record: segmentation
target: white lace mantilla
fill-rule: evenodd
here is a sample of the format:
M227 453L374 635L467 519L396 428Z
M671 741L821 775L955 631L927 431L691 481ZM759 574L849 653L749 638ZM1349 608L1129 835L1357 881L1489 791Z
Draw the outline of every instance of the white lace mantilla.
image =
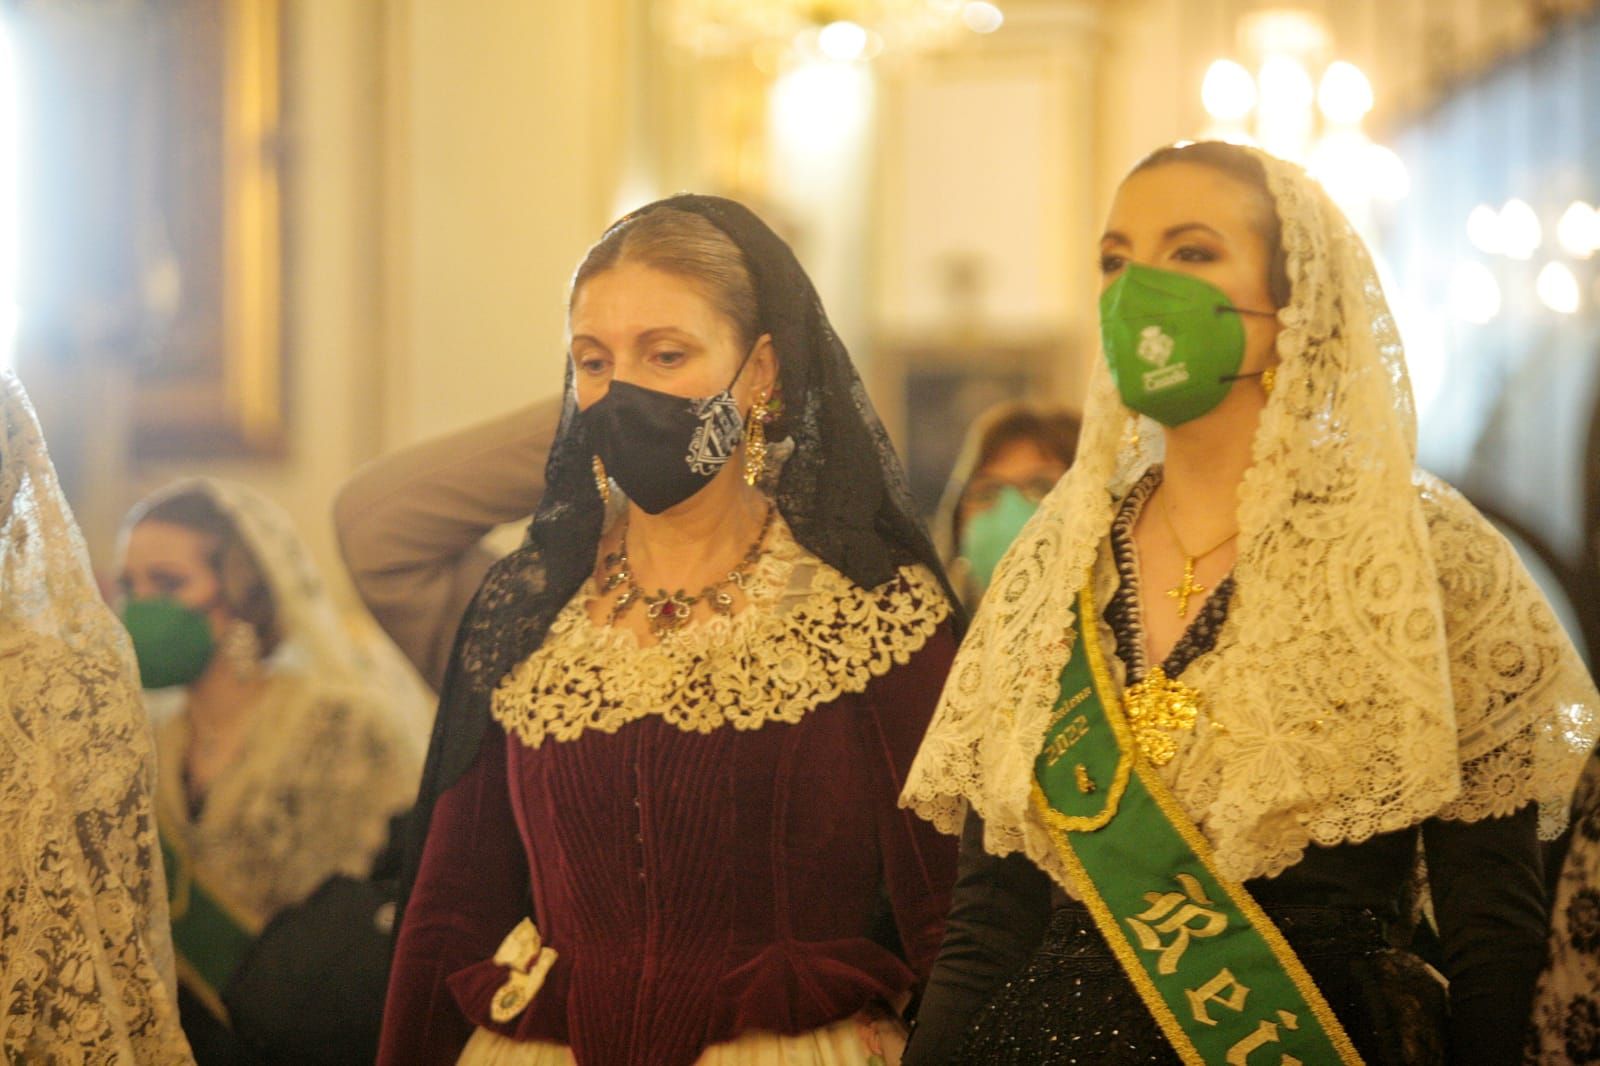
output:
M164 829L211 893L227 900L236 912L262 924L283 908L304 900L330 875L364 876L385 840L390 817L406 809L415 797L419 755L404 727L370 691L281 670L260 699L243 751L211 787L198 818L189 814L182 771L191 736L188 713L178 714L158 725L158 812Z
M17 1063L192 1063L179 1023L166 889L151 803L156 760L128 636L99 595L78 530L62 495L31 407L16 376L0 372L0 729L0 1060Z
M1281 223L1293 299L1280 313L1278 378L1255 435L1252 466L1241 486L1234 598L1215 648L1184 675L1204 695L1208 714L1163 775L1212 844L1222 873L1240 879L1276 874L1300 860L1307 845L1361 841L1435 815L1471 821L1540 802L1552 833L1597 727L1600 696L1548 605L1506 541L1456 492L1415 469L1415 418L1399 338L1365 247L1324 191L1299 168L1259 153ZM1070 892L1073 887L1028 803L1034 763L1070 655L1075 593L1103 554L1117 502L1156 458L1151 447L1126 447L1131 420L1101 359L1093 369L1077 461L1018 538L1001 565L962 647L902 799L945 831L957 832L969 804L985 821L985 847L996 855L1022 851Z
M797 544L781 519L775 520L767 550L746 581L747 606L735 615L698 622L655 644L642 644L630 630L595 625L588 616L589 588L579 591L552 623L543 645L503 679L493 698L493 714L504 728L535 749L547 740L572 741L591 729L611 734L630 722L656 715L685 732L708 733L723 726L750 731L768 723L796 723L817 706L866 688L872 679L908 662L949 614L949 606L936 578L923 566L905 566L895 579L875 589L862 589Z
M7 1062L188 1062L174 999L163 975L171 966L171 952L149 801L154 761L148 725L128 674L115 659L94 660L38 636L0 635L0 683L8 703L0 715L0 881L5 919L0 935L0 1051Z

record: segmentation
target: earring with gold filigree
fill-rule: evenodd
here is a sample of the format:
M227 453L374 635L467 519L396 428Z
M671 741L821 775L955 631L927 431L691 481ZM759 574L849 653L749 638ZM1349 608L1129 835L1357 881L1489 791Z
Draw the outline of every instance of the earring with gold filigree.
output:
M596 454L592 459L592 467L597 491L604 506L609 506L611 496L609 478L602 460Z
M1263 392L1269 397L1271 396L1275 387L1276 375L1277 366L1273 365L1266 368L1261 374L1260 383Z
M745 436L745 447L743 476L746 483L754 488L765 474L768 455L768 443L766 437L766 427L772 417L767 394L762 392L753 405L747 421Z
M1132 414L1128 421L1122 441L1124 451L1136 454L1142 451L1141 418L1136 414Z
M262 668L261 642L255 626L243 619L236 618L226 626L219 644L220 652L240 680L252 680L260 675Z

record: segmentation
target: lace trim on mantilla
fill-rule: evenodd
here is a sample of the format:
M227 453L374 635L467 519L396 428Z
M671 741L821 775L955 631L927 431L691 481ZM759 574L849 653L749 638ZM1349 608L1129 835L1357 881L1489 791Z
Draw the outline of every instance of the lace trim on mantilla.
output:
M908 662L949 615L949 605L934 575L923 566L903 566L896 578L875 589L862 589L798 545L780 517L774 523L768 550L752 571L745 588L748 605L736 615L695 622L658 644L642 645L630 630L596 626L588 616L589 587L582 589L552 622L545 643L504 678L492 698L493 715L507 731L535 749L548 739L571 742L590 729L612 734L624 725L654 715L684 731L705 733L726 726L750 731L770 722L794 724L815 707L864 689L872 679Z

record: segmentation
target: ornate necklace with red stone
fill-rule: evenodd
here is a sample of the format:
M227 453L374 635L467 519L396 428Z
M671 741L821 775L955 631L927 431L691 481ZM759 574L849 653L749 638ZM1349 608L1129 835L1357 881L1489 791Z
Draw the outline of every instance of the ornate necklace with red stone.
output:
M602 588L603 595L623 586L623 590L610 611L608 624L614 625L636 601L643 600L651 633L658 639L670 636L689 622L693 608L702 601L707 601L715 613L726 616L733 614L734 601L731 590L737 588L743 591L748 573L758 561L775 513L775 506L769 503L759 532L738 565L721 580L705 587L699 593L691 595L681 588L671 594L664 588L652 593L645 592L635 579L627 551L625 531L618 551L605 556L604 565L610 572Z

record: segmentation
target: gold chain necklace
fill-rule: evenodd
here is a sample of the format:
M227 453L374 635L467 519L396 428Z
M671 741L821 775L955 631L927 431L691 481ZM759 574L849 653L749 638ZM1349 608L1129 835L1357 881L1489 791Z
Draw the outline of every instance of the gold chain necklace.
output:
M1196 564L1221 548L1237 537L1239 532L1237 528L1217 543L1202 552L1191 553L1184 544L1172 520L1164 496L1161 500L1161 513L1171 536L1184 558L1184 570L1182 582L1174 588L1167 590L1166 595L1176 601L1177 612L1180 619L1187 617L1190 600L1195 594L1207 592L1209 587L1200 584L1194 580Z
M703 600L708 602L715 613L725 616L732 615L734 604L731 588L744 590L746 577L759 559L776 510L775 505L769 502L761 527L752 544L740 561L724 578L705 587L697 594L690 595L682 588L670 593L664 588L648 594L638 583L633 573L627 550L625 529L618 552L605 556L604 567L611 571L602 587L602 595L624 586L609 615L608 624L613 625L639 600L644 601L649 628L653 636L661 640L687 625L694 607Z

